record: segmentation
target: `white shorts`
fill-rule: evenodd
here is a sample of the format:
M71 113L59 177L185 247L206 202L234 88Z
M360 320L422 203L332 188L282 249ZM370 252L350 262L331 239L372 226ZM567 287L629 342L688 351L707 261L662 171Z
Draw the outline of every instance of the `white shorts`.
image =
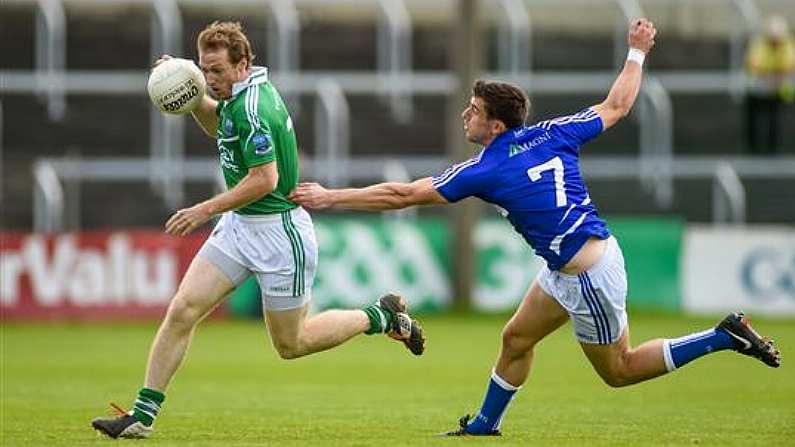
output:
M595 344L610 344L618 340L627 324L626 306L627 282L623 255L616 239L611 236L608 240L607 247L601 259L587 271L577 275L569 275L549 270L545 265L540 271L536 279L543 290L550 295L569 313L577 339L581 342Z
M317 245L311 216L300 207L287 212L272 214L251 216L228 212L223 215L197 255L215 264L237 287L253 273L256 277L262 293L263 307L269 310L286 310L301 307L311 299L311 291L317 264Z

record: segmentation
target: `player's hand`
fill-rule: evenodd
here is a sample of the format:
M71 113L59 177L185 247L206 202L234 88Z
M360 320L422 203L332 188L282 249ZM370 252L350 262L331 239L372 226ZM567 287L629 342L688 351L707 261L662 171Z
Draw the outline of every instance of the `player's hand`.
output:
M201 203L192 207L179 210L165 223L165 230L167 234L178 236L186 236L209 220L213 214L207 213Z
M153 63L151 68L153 69L157 67L159 65L167 60L172 59L173 59L173 56L166 54L162 55L161 55L159 59L158 59Z
M651 50L655 43L656 29L653 23L647 19L641 18L633 21L630 25L628 35L628 43L630 48L635 48L647 53Z
M317 183L299 183L296 189L289 195L289 199L307 208L316 209L328 208L332 204L330 191Z

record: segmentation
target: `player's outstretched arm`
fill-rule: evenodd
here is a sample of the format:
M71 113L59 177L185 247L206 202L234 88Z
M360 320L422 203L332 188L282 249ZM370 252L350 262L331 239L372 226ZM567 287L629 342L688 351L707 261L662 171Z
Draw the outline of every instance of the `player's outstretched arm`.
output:
M603 123L603 130L608 129L629 113L638 95L642 79L642 65L644 59L655 43L656 30L652 22L643 18L634 21L630 26L628 34L629 53L623 69L613 84L605 101L592 108L600 115Z
M308 208L320 209L332 207L338 208L375 211L400 209L417 205L437 205L450 203L437 192L429 176L410 183L383 183L361 188L335 189L327 189L316 183L300 183L288 198Z

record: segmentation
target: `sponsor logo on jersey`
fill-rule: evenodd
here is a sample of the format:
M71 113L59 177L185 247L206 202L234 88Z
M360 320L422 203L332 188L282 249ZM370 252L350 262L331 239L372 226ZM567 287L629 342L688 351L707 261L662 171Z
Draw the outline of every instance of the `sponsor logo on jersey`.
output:
M268 153L272 149L269 136L263 133L256 133L252 138L252 143L254 147L254 155L264 155Z
M509 154L509 158L519 154L528 150L530 148L524 145L511 144L510 147Z
M545 133L541 135L536 137L529 141L522 144L511 144L509 151L509 158L538 146L551 140L551 136L549 132L545 132Z
M220 164L221 164L223 168L231 170L235 172L239 170L238 166L235 164L234 157L232 150L228 148L222 143L219 141L217 144L219 155Z

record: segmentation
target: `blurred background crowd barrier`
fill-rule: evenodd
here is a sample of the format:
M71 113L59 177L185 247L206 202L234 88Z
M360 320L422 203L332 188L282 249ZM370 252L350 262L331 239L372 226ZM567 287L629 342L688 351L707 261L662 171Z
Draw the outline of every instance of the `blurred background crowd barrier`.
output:
M196 59L195 36L211 20L240 20L248 30L259 64L266 65L292 111L302 157L302 178L333 186L360 185L386 180L401 181L434 174L456 160L453 135L462 131L457 117L464 103L451 98L458 87L453 52L458 0L232 0L5 0L0 7L0 48L5 56L0 69L0 209L0 299L4 318L70 317L75 318L159 316L206 232L180 241L159 231L170 212L216 193L222 184L214 145L187 118L164 116L151 106L144 90L149 66L163 52ZM626 55L626 23L633 17L649 16L659 28L659 41L647 63L647 76L631 119L584 147L581 166L595 202L619 238L628 260L630 307L711 313L740 307L772 315L795 315L795 107L788 103L780 110L779 149L761 156L746 145L744 103L751 81L745 71L746 49L769 15L795 23L795 4L789 0L480 0L478 13L481 77L510 80L525 87L533 103L533 121L571 113L602 100ZM317 307L360 305L387 290L400 290L417 306L427 310L449 309L455 293L451 289L451 238L445 209L369 214L315 213L322 258L314 294ZM476 254L471 303L478 310L506 310L515 305L540 264L509 227L483 206L472 236ZM256 313L256 292L249 283L232 298L232 313Z

